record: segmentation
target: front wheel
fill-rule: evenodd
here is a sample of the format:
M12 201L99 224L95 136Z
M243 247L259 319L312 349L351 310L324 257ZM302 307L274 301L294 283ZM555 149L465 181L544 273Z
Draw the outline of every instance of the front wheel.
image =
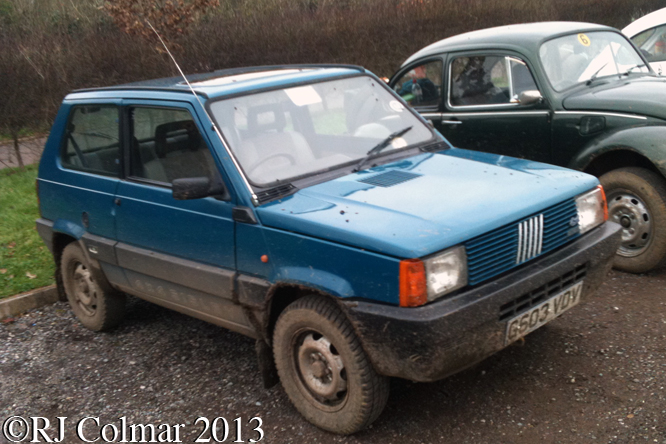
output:
M338 434L352 434L368 426L379 416L388 401L389 379L376 373L345 315L334 302L320 296L307 296L289 305L278 319L273 336L273 346L276 365L282 385L293 404L305 418L318 427Z
M666 185L662 177L647 169L635 167L629 167L613 170L600 177L600 181L604 188L608 203L609 220L622 225L622 241L615 258L614 267L621 270L634 273L641 273L649 271L663 263L666 256Z
M72 242L63 249L61 260L61 273L64 289L73 312L84 326L92 330L99 331L108 330L118 325L122 319L124 314L125 299L124 294L118 292L112 288L101 272L92 268L80 247L76 242Z

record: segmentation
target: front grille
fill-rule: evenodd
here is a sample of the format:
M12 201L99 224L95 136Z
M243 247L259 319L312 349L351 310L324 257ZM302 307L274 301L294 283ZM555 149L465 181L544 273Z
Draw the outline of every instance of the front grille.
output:
M468 261L468 281L470 285L475 285L554 249L575 238L579 235L576 204L573 198L553 206L537 214L499 228L464 243L466 249Z
M586 276L587 265L583 264L544 285L505 304L500 307L499 321L511 318L529 310L532 307L536 306L542 302L555 295L568 287L581 280Z
M518 242L516 263L520 264L540 254L542 250L543 230L544 214L539 214L539 215L519 223L518 226Z

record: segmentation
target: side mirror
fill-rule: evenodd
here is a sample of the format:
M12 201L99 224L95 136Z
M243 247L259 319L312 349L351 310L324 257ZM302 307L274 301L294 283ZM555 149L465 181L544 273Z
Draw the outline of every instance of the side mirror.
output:
M227 192L225 187L220 180L214 182L207 177L196 177L192 178L185 178L175 179L172 183L172 195L175 200L187 200L198 199L213 196L226 196Z
M543 97L538 90L528 90L521 92L518 98L518 103L521 105L528 105L538 103L542 101Z

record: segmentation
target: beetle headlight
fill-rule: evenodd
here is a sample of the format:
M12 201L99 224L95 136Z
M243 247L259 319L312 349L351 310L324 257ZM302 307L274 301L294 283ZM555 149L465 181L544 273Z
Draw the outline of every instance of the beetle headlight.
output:
M427 293L427 297L428 301L432 301L445 294L462 287L467 284L467 266L466 253L463 246L459 246L450 249L438 255L424 260L426 273Z
M578 212L578 220L579 232L582 234L601 224L607 220L608 215L607 205L604 190L600 184L598 187L586 193L577 196L575 200Z

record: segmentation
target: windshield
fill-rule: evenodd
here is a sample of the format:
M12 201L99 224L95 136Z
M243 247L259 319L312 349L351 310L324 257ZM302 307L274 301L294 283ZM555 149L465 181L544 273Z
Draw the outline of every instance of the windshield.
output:
M543 44L540 49L539 55L547 76L551 84L556 91L561 91L573 85L604 76L623 74L630 72L649 72L648 68L643 65L643 61L632 45L622 35L612 32L605 31L574 34L554 39Z
M211 104L211 111L247 177L255 185L265 187L362 159L372 149L392 134L411 126L412 129L393 139L380 153L386 153L430 140L433 136L432 130L408 110L379 81L367 76L352 77L221 100Z

